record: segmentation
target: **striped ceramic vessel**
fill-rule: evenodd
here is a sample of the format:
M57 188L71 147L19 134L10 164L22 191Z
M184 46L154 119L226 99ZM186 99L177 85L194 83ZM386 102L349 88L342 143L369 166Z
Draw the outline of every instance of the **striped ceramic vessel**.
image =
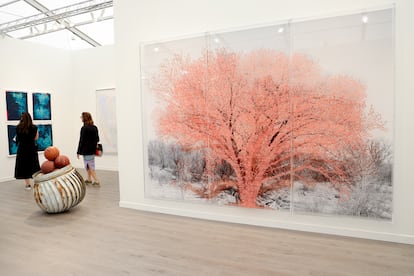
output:
M66 211L80 203L86 195L86 187L83 178L77 171L77 170L70 165L46 174L38 172L33 175L34 181L34 195L36 202L41 209L48 213L58 213Z

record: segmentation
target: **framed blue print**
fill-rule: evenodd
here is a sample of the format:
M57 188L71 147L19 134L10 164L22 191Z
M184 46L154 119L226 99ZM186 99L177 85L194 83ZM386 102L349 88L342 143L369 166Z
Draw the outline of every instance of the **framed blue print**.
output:
M6 91L6 98L7 116L7 120L12 121L16 121L20 120L22 112L28 112L27 94L26 92Z
M8 136L8 147L9 155L13 155L17 154L17 150L16 135L16 126L14 125L9 125L7 126Z
M53 145L52 129L52 125L50 124L39 124L41 125L37 125L38 129L39 135L37 142L38 147L38 151L43 151L48 147Z
M36 120L51 120L51 95L48 93L34 93L32 94L33 106L33 119Z

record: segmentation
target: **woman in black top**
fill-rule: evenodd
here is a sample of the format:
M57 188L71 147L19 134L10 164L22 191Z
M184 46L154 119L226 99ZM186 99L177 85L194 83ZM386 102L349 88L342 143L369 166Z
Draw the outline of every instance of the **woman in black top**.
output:
M84 165L87 172L87 180L84 182L87 184L91 184L99 186L100 184L95 171L95 153L97 145L99 141L99 136L97 127L94 124L91 114L88 112L83 112L81 116L82 121L84 125L81 129L80 133L80 137L77 152L77 156L79 160L79 155L83 155ZM92 177L94 181L92 184Z
M25 189L31 190L30 179L34 173L40 170L36 141L38 138L38 132L37 127L33 124L32 119L29 113L26 112L22 113L20 121L16 128L16 142L18 147L17 151L15 167L15 179L24 179L26 184Z

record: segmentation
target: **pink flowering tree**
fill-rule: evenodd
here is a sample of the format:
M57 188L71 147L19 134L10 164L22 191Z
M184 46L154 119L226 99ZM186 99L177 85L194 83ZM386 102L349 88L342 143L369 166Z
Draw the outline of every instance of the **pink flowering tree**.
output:
M346 149L358 149L366 142L371 130L375 128L381 128L383 124L379 115L365 104L365 87L359 82L347 76L329 76L322 74L320 67L306 55L298 54L291 56L271 50L258 50L248 53L234 53L223 50L207 51L199 58L194 60L178 54L161 66L152 83L152 88L162 103L156 113L159 135L168 139L173 139L186 149L204 149L206 153L206 175L212 174L214 165L224 160L232 167L234 176L229 179L218 179L211 177L206 190L201 190L187 186L204 197L212 197L224 189L232 187L238 191L240 199L239 204L246 207L256 207L257 195L268 190L276 190L290 185L294 181L300 181L306 185L313 185L318 178L334 184L340 190L345 190L351 179L346 163Z

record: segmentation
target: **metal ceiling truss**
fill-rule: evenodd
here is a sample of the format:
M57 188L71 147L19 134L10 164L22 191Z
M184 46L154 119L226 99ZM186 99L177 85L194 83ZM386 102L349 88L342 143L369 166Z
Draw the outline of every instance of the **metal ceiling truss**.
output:
M0 24L0 33L6 35L10 32L28 28L31 30L30 34L19 38L24 39L41 35L65 29L71 32L94 47L101 45L90 37L75 27L92 23L98 21L113 19L113 16L102 16L86 21L74 24L66 18L86 13L94 14L92 12L105 9L113 6L113 0L90 0L82 2L76 4L53 10L50 10L35 0L23 0L28 4L39 11L40 14L35 15ZM55 28L48 28L47 23L51 22L56 22L59 27ZM12 1L5 4L6 5L11 4L18 1ZM41 31L38 26L42 26ZM35 28L36 32L33 31Z
M0 8L3 7L7 6L20 1L21 0L12 0L14 1L5 2L7 3L0 4Z

